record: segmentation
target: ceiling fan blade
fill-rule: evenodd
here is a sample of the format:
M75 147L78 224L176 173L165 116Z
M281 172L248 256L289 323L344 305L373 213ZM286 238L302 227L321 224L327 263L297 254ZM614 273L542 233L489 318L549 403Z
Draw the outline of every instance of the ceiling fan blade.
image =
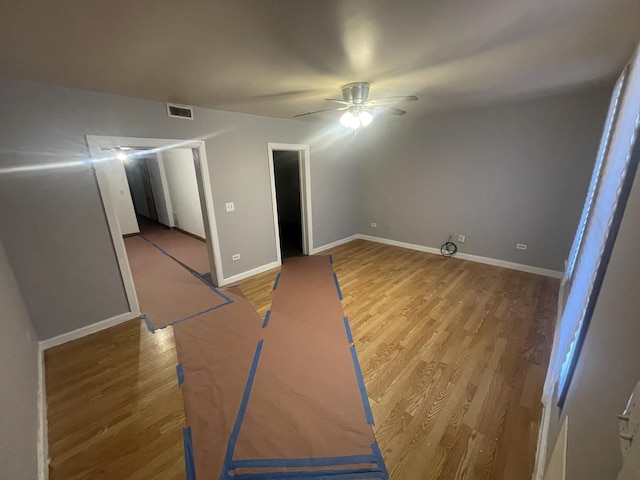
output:
M327 101L343 104L345 105L349 105L352 103L343 100L333 99L328 99L328 98L324 100Z
M295 115L292 118L300 117L319 113L331 111L338 111L345 110L349 107L346 107L342 108L335 108L327 109L316 111L309 112L301 114Z
M381 113L385 113L395 115L403 115L407 113L406 111L394 107L390 107L379 105L367 105L366 108L378 111Z
M416 96L393 96L389 97L384 97L376 99L371 100L367 103L375 104L389 103L393 103L401 101L416 101L420 99Z

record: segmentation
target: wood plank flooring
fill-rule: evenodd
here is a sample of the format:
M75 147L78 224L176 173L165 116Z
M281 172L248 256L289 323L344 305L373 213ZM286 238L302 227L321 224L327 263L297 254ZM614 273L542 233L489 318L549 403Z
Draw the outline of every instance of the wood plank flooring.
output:
M559 282L545 277L358 240L326 252L332 254L376 421L376 434L392 479L402 480L463 479L527 480L531 477L541 410L539 401L551 347ZM185 420L175 374L176 357L171 328L151 334L136 320L46 351L51 479L184 479L181 430ZM277 269L241 282L243 291L262 315L268 310Z

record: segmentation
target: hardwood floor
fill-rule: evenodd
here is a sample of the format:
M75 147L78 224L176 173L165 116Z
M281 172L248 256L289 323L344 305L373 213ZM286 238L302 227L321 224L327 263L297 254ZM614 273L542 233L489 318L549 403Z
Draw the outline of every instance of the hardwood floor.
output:
M559 283L554 279L358 240L326 252L334 255L334 261L376 421L376 434L392 479L464 479L527 480L531 477L541 410L539 400L550 353ZM136 320L46 351L51 479L125 478L184 479L181 431L184 421L181 399L175 376L175 351L170 328L151 334ZM276 270L245 280L240 286L262 316L269 307Z

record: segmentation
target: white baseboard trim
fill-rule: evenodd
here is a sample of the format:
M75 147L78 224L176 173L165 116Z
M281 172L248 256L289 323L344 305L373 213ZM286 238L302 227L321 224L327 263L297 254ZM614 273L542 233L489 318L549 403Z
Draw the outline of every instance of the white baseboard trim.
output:
M554 278L561 278L564 276L563 272L537 267L496 259L474 255L463 253L457 253L453 258L491 265L524 272L531 273ZM361 239L370 241L434 254L440 255L440 249L436 248L419 245L366 235L359 234L354 237Z
M564 297L566 285L565 281L566 277L563 276L563 280L559 288L556 321L556 326L554 332L552 351L543 389L542 401L543 409L539 431L534 470L532 480L543 480L547 467L547 460L549 444L549 431L551 420L551 413L556 392L558 378L554 372L555 368L553 362L557 355L559 333L564 304Z
M276 261L253 269L227 278L224 278L220 286L225 286L231 284L258 274L263 273L269 270L279 267L281 263Z
M136 318L140 316L140 313L127 312L101 321L95 323L57 336L52 338L40 341L40 347L43 351L70 341L81 338L88 335Z
M532 480L543 480L546 464L546 458L548 446L548 437L551 418L551 405L548 403L552 400L543 396L542 402L543 406L540 428L539 428L537 445L534 469L532 476Z
M48 480L48 427L47 414L46 391L45 369L44 360L44 350L39 342L37 350L37 366L38 380L37 403L39 421L38 422L37 447L38 480Z
M355 234L348 237L329 243L317 248L311 249L311 254L314 255L325 251L330 249L350 242L360 237L356 234Z
M442 254L439 249L435 248L393 240L380 237L376 237L368 235L362 234L357 234L356 238L373 242L410 249L413 250L440 255Z

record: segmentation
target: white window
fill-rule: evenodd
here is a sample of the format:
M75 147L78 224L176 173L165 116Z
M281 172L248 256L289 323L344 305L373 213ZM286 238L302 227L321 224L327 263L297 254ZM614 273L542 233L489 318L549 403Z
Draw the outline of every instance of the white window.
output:
M545 394L553 393L557 381L556 393L561 406L564 402L580 351L597 299L637 167L640 147L636 142L640 117L640 64L637 50L633 61L624 71L615 87L585 204L569 258L565 280L565 303L556 333L556 337L545 388Z

